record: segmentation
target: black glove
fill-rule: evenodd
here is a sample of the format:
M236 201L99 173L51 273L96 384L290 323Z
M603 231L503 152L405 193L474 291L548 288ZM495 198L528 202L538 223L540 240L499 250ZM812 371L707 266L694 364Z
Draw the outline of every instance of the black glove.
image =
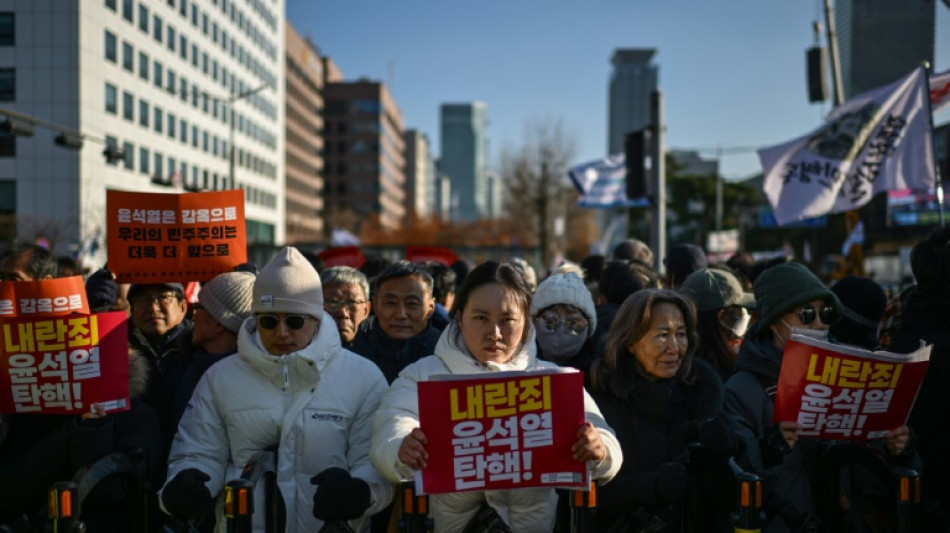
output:
M317 485L317 489L313 497L313 515L317 518L324 521L333 520L349 520L361 517L370 506L370 487L366 482L358 478L353 478L348 471L338 467L330 467L310 479L311 483Z
M85 284L87 298L91 310L96 311L108 310L116 301L117 289L117 283L113 280L113 275L108 269L100 269L89 276Z
M656 496L657 502L661 504L668 503L674 503L680 501L686 493L688 485L688 477L685 465L678 462L672 462L660 465L656 472Z
M701 443L703 448L714 454L731 454L737 449L738 442L734 432L727 422L721 416L707 419L700 423L697 429L697 441Z
M172 480L167 483L162 491L161 498L165 508L170 515L187 519L199 520L209 514L212 510L212 495L204 482L210 479L208 475L195 468L189 468L178 473Z

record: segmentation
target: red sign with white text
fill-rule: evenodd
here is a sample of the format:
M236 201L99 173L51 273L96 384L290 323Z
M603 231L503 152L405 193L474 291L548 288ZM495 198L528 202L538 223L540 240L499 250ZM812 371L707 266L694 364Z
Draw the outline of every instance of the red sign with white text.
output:
M90 315L86 314L41 318L0 319L0 413L78 414L89 412L93 403L101 403L107 412L129 410L129 362L125 312L110 312Z
M430 494L479 490L497 490L532 487L564 487L585 489L589 486L586 463L573 460L571 449L578 429L584 422L583 373L555 371L538 372L511 372L469 375L433 376L431 381L418 383L420 427L427 437L428 465L421 473L421 491Z
M367 261L361 249L357 246L343 246L324 249L317 254L323 261L325 267L343 266L347 266L358 269Z
M136 283L140 284L190 281L206 281L221 273L228 272L247 260L243 190L232 190L178 194L130 192L107 190L107 205L108 264L118 283Z
M89 313L89 309L82 275L37 281L0 282L0 317L6 318L17 317L69 315L75 313Z
M889 431L905 424L929 364L930 345L909 354L867 351L856 347L833 344L794 334L786 343L774 407L773 422L796 421L803 427L798 432L799 436L836 440L860 440L882 438Z

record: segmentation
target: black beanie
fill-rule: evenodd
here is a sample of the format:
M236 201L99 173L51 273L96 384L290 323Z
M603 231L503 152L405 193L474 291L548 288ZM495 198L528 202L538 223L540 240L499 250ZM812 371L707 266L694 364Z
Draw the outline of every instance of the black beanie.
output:
M806 267L800 263L790 262L770 267L761 273L754 282L753 289L757 307L759 327L760 331L777 321L785 314L803 305L815 300L823 300L834 307L835 313L832 322L837 321L841 314L841 304L837 296L831 291Z
M842 304L842 318L831 327L830 333L837 341L871 350L879 345L878 335L879 326L884 314L887 303L887 299L883 289L877 283L870 279L856 276L846 276L833 285L830 290L838 296Z

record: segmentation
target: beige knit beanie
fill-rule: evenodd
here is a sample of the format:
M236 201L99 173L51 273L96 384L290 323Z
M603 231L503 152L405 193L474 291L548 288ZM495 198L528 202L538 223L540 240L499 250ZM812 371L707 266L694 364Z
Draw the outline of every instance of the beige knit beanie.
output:
M323 296L321 282L318 274L309 261L295 247L285 247L260 271L254 284L253 290L252 313L275 313L304 314L319 318L323 313Z
M239 329L241 324L251 313L252 292L255 281L255 276L248 272L227 272L218 275L202 286L198 294L198 300L202 307L219 323L227 329L236 333Z

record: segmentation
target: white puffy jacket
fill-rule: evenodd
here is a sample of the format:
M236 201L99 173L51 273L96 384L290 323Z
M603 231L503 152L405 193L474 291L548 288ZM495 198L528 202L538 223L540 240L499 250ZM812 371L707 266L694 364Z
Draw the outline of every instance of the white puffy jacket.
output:
M212 495L218 495L227 481L239 478L243 467L256 452L277 445L277 482L286 507L287 532L313 533L323 525L312 513L315 486L309 482L311 477L330 467L341 467L370 485L372 503L363 518L349 522L356 531L368 530L369 516L383 509L392 499L395 487L381 478L372 465L369 456L372 418L388 385L381 372L371 361L342 348L332 317L324 313L319 331L311 343L301 351L279 356L270 355L262 346L254 318L246 320L239 331L238 355L226 358L211 367L200 380L181 420L169 456L168 481L183 469L196 468L211 477L206 483ZM255 496L254 531L263 531L263 491L257 490ZM217 531L226 531L219 500Z
M486 372L559 368L554 364L536 358L535 335L533 326L524 347L506 364L479 363L464 347L458 335L458 325L454 320L444 331L436 347L435 354L422 359L404 369L384 397L373 424L372 459L378 471L386 478L396 483L413 479L413 470L398 460L397 455L402 441L414 428L419 427L418 414L417 383L437 374L469 374ZM432 515L436 533L462 531L484 501L491 505L514 531L519 533L548 532L553 530L556 513L557 494L552 488L533 488L508 490L463 492L434 495L430 497ZM603 482L610 481L619 470L622 460L621 448L611 428L607 425L595 403L585 391L584 396L585 418L598 430L608 453L603 462L588 461L593 479Z

